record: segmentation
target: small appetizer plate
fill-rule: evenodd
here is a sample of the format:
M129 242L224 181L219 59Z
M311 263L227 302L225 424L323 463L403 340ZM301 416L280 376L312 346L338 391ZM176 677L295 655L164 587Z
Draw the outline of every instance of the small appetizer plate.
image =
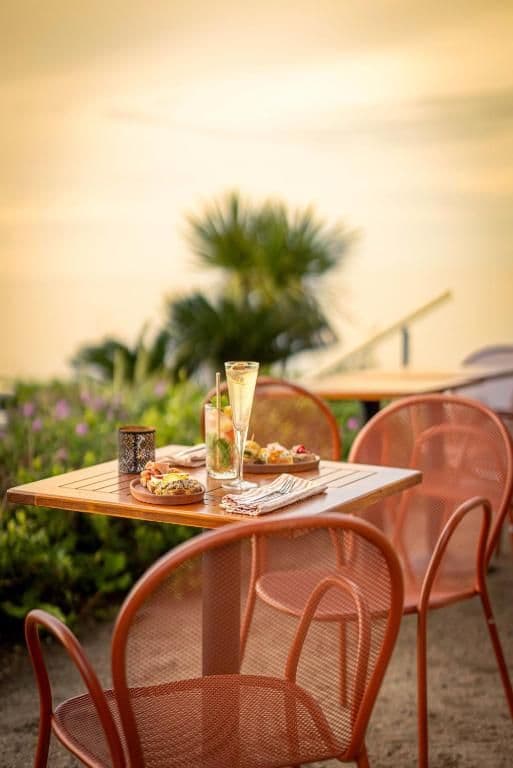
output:
M159 505L166 505L170 506L190 504L203 501L205 490L202 486L202 490L195 493L185 494L179 494L157 495L150 492L145 487L141 485L139 479L135 478L130 483L130 494L138 501Z
M283 464L254 463L247 461L244 462L244 471L254 474L273 474L302 472L315 469L319 466L320 459L319 455L314 457L316 458L308 461L296 462L289 464L281 463Z

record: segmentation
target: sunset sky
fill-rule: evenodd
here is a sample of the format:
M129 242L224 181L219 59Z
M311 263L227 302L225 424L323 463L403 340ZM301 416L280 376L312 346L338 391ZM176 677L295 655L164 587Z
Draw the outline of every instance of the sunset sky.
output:
M414 363L425 366L452 365L480 345L513 340L513 3L490 0L454 0L450 2L306 0L274 2L139 0L4 0L0 5L0 320L4 338L0 350L0 375L46 376L66 372L69 359L80 343L115 334L132 342L145 321L158 322L164 294L199 288L211 290L213 275L199 272L184 236L185 215L228 190L237 189L254 200L277 196L293 206L312 205L330 224L341 220L359 236L343 270L323 290L344 343L335 356L449 287L455 299L415 326L412 339ZM384 362L398 363L398 341L383 349Z

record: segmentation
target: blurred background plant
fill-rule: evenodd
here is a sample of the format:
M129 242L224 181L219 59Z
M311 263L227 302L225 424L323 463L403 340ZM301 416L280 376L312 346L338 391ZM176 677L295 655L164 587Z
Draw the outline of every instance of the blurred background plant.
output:
M126 381L142 380L147 374L166 373L174 379L199 372L210 375L228 359L258 359L263 368L278 363L284 364L299 353L324 347L337 341L337 336L330 324L324 307L318 298L320 282L327 273L341 265L351 243L352 235L339 224L330 227L310 208L290 212L280 201L251 204L234 192L188 218L188 239L201 267L218 271L220 278L212 295L197 292L167 301L165 325L148 343L146 329L142 331L133 348L112 337L98 344L89 344L80 348L72 361L75 368L93 373L107 380L117 377Z
M189 381L171 385L155 377L140 386L120 389L90 381L66 383L57 381L47 384L18 383L8 404L0 441L0 477L2 500L0 523L0 624L4 639L21 636L22 620L29 609L40 605L71 623L87 614L104 615L128 589L139 574L161 554L194 533L193 529L180 526L170 526L17 505L5 505L5 492L8 487L111 459L117 454L117 427L124 422L147 423L156 427L159 445L174 442L195 442L199 436L199 412L202 393Z
M212 300L200 293L171 301L168 305L168 326L173 374L192 373L202 369L215 370L227 359L257 359L263 366L287 362L298 353L319 348L335 342L337 338L317 297L318 282L327 272L340 265L350 243L350 236L341 225L329 227L310 209L289 211L283 203L270 201L252 205L234 192L206 207L202 213L188 217L189 240L200 265L205 268L219 270L221 274L220 288Z
M145 325L133 347L118 339L109 337L98 343L82 345L72 359L70 364L80 373L84 373L102 381L113 382L114 386L121 386L127 383L140 384L150 377L166 373L166 360L169 343L169 332L165 329L159 330L152 340L148 341L147 327Z

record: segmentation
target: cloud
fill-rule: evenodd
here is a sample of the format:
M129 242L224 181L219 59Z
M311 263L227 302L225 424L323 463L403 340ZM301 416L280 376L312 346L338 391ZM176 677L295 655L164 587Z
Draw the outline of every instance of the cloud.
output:
M435 140L451 142L460 142L482 140L502 134L513 136L513 87L440 97L434 96L419 100L364 105L348 104L329 109L329 98L325 103L323 110L315 111L305 95L303 116L298 118L297 114L291 119L287 116L286 103L282 104L281 120L269 121L268 116L258 120L259 104L254 104L254 115L245 111L238 122L228 112L224 118L221 110L214 114L207 113L196 120L186 113L183 119L164 109L113 108L105 112L106 118L135 124L160 125L171 131L200 135L228 140L254 140L274 143L289 142L337 144L355 138L362 140L369 138L416 143Z
M284 62L308 60L327 52L347 54L416 43L440 32L473 25L477 30L483 17L495 14L511 21L510 11L503 0L461 0L422 2L407 0L359 0L351 3L338 0L281 0L262 0L242 3L235 0L217 0L216 4L200 0L107 0L43 0L3 0L0 4L0 79L5 80L91 68L115 66L131 67L136 60L143 65L149 59L175 64L184 76L194 70L206 75L214 70L228 72L243 68L272 71ZM170 74L163 66L163 77Z
M389 105L379 105L333 114L326 130L318 130L311 135L335 141L357 134L362 137L366 135L393 140L399 139L415 143L436 140L452 142L475 141L509 133L513 137L513 87L497 90L479 91L462 95L457 93L442 97L429 97L421 100Z

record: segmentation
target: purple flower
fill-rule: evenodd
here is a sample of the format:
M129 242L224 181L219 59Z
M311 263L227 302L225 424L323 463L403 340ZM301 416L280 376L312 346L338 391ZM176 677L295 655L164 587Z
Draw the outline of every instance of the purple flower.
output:
M41 419L39 418L35 418L32 422L31 426L32 430L32 431L37 432L41 430L43 425Z
M158 397L163 397L167 390L167 384L165 381L161 380L155 384L154 390L154 394Z
M63 462L67 461L68 457L68 452L65 448L61 447L56 451L55 456L55 460Z
M351 417L347 420L346 425L349 430L355 430L359 428L360 424L359 420L355 417Z
M83 422L81 422L76 425L75 430L76 434L80 436L81 436L85 435L88 431L89 428L87 424Z
M67 418L70 414L71 408L67 400L63 399L59 399L56 404L54 409L55 415L56 420L63 420Z
M90 404L91 397L89 393L84 391L85 392L81 392L80 397L81 402L86 405Z
M29 401L29 402L24 403L22 407L22 412L24 417L29 418L33 415L35 411L35 407L34 403Z
M102 397L98 396L92 398L89 403L89 407L94 411L98 411L102 409L105 405L105 401Z

